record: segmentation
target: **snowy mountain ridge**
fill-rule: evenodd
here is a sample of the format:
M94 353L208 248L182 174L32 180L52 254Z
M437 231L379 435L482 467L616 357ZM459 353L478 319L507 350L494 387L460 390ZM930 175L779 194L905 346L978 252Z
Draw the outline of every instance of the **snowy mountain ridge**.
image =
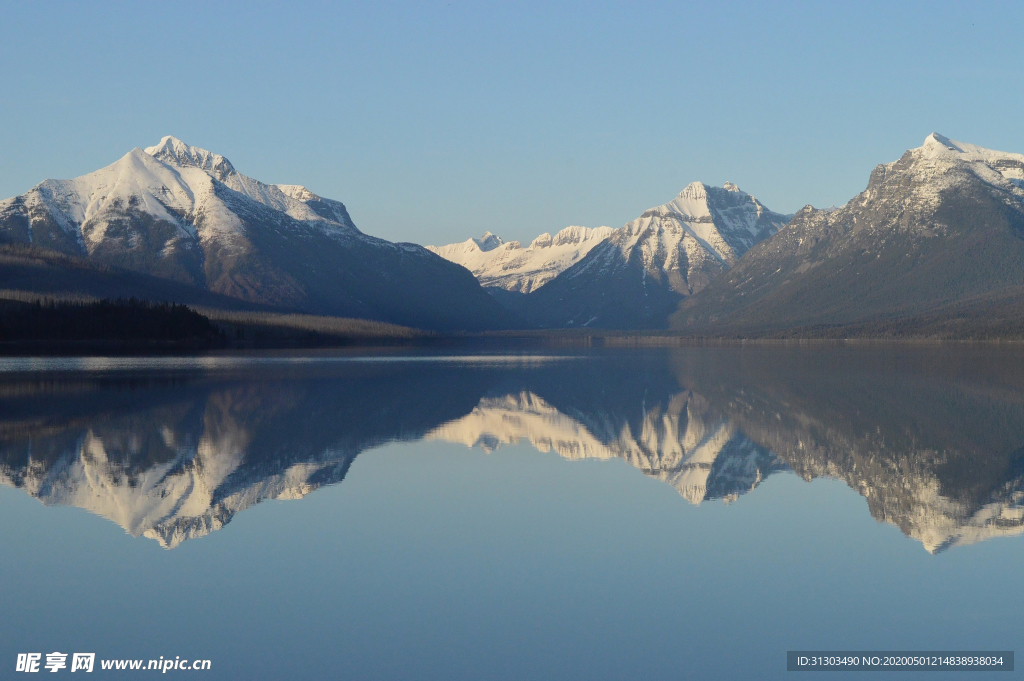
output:
M442 246L426 246L427 249L470 270L483 286L500 288L526 294L535 290L584 257L591 249L610 235L613 230L609 227L590 228L579 226L570 226L561 230L553 236L546 232L538 236L524 249L518 241L506 241L488 231L479 238L472 238L464 242Z
M168 135L159 144L143 150L136 148L109 166L70 180L46 180L22 196L0 201L0 213L8 211L22 200L29 209L47 208L69 234L85 245L103 240L110 222L120 219L122 211L133 210L179 226L182 238L210 238L214 235L238 234L244 230L224 200L218 196L213 184L214 180L266 207L283 212L297 220L307 221L322 228L333 222L345 228L340 234L356 229L344 212L328 217L311 210L308 201L324 200L303 187L285 185L289 192L276 185L268 185L238 173L226 158L203 149L188 145Z
M789 217L771 213L754 197L727 181L721 189L699 182L693 182L685 188L670 202L645 211L641 216L615 231L612 242L627 259L634 249L638 248L644 268L682 274L681 281L669 276L673 286L693 292L695 285L683 283L699 275L704 268L716 268L714 260L724 267L731 266L754 244L773 234L784 225Z

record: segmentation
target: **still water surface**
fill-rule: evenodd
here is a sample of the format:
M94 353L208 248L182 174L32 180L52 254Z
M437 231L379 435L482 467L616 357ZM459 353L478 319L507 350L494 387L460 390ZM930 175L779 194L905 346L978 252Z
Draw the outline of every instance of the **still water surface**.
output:
M315 354L141 359L0 360L0 678L12 677L18 652L95 652L98 658L200 658L212 661L210 672L167 672L211 679L784 679L787 650L1022 650L1024 605L1024 351L993 346L925 347L755 347L573 354L418 357Z

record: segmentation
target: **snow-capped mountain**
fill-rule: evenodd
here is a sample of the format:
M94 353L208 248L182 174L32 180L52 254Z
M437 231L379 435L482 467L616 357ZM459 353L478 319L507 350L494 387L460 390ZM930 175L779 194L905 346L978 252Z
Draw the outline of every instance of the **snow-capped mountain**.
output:
M536 290L585 256L591 249L610 235L613 230L609 227L590 228L570 225L552 236L546 232L536 238L524 249L518 241L505 242L498 236L488 232L478 239L472 238L464 242L442 246L426 246L433 252L470 270L484 287L496 287L509 291L526 294Z
M757 199L728 182L722 189L694 181L671 202L646 211L638 218L615 230L583 258L530 296L528 307L532 319L546 327L665 328L668 317L682 299L704 289L713 278L730 268L753 245L772 235L785 225L790 217L767 210Z
M14 244L82 259L87 264L121 268L259 305L373 319L429 328L481 328L501 326L506 315L466 272L415 244L396 244L360 233L342 203L318 196L302 186L266 184L239 173L225 157L166 136L158 144L144 150L136 148L110 166L72 180L46 180L23 195L0 202L0 244Z
M749 440L728 421L714 416L701 396L685 392L674 395L666 405L652 405L635 433L628 421L617 424L617 435L609 441L601 440L581 422L561 412L538 395L525 391L520 393L482 399L473 411L460 419L447 423L426 434L425 438L457 443L491 452L504 445L526 441L541 452L553 451L568 460L621 458L644 473L671 485L691 504L718 498L730 501L754 488L771 473L784 468L770 452Z
M932 133L921 147L907 151L899 160L875 168L864 191L841 208L819 210L807 205L781 232L751 248L739 263L700 294L687 300L673 320L675 327L741 333L779 332L800 327L826 328L869 323L868 332L878 335L906 328L932 329L931 334L955 333L966 324L966 331L1005 328L1006 317L1013 317L1024 279L1024 155L990 150Z

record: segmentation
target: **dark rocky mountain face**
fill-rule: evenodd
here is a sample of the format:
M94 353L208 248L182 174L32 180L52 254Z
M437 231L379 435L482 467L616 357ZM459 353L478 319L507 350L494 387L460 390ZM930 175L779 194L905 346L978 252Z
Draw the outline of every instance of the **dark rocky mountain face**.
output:
M510 327L510 315L487 294L467 271L414 244L396 244L362 234L352 222L344 205L293 185L268 185L239 174L226 158L167 137L146 151L135 149L113 165L73 180L47 180L22 196L0 202L0 244L19 246L21 255L29 251L53 264L63 255L69 267L52 266L35 283L21 279L20 291L79 294L129 281L133 272L166 284L147 288L146 297L184 302L201 297L207 302L222 296L246 304L322 314L378 320L431 329L477 329ZM142 295L128 286L115 292L121 296Z
M667 327L669 316L682 300L702 290L729 268L753 245L775 233L788 221L788 217L768 210L755 198L728 183L723 189L693 182L670 203L645 211L641 217L616 230L578 262L516 304L532 322L547 328L576 327L633 329L659 329Z
M932 134L921 148L908 151L899 161L877 167L871 175L867 189L842 208L827 211L804 207L782 231L752 248L733 268L713 281L704 291L683 302L672 319L673 328L727 334L817 334L848 326L856 334L885 335L909 328L938 333L959 327L953 321L975 302L998 314L999 302L1018 297L1024 278L1024 156L991 151ZM971 328L996 328L981 318L956 333L970 333Z

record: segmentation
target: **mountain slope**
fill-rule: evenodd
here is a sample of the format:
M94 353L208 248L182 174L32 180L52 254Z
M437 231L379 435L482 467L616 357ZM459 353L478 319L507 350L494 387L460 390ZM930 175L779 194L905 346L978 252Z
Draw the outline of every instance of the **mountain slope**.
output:
M672 321L675 328L730 334L778 333L803 326L818 334L824 328L873 322L877 333L886 324L897 326L902 319L944 309L957 317L960 303L974 299L1013 298L1024 284L1024 155L994 151L931 134L920 148L907 151L898 161L876 167L865 191L837 210L801 209L785 229L750 250L735 267L698 295L684 302ZM940 320L930 319L931 328L941 328Z
M704 289L714 277L729 269L750 247L778 231L789 218L768 210L757 199L730 183L719 189L696 182L686 187L673 201L645 212L637 219L616 230L578 262L529 296L526 307L531 320L544 327L666 328L668 317L682 299Z
M343 204L317 196L300 185L268 185L238 173L226 158L166 136L159 144L144 150L136 148L107 168L70 180L46 180L25 194L0 202L0 243L29 245L103 265L114 266L255 304L333 315L373 319L427 328L501 328L507 315L466 271L414 244L396 244L362 234L353 224Z
M590 228L570 225L553 236L547 233L538 236L524 249L518 241L507 242L487 231L481 238L444 246L427 246L428 250L469 269L484 287L494 287L517 293L527 294L539 288L582 258L613 232L609 227Z

